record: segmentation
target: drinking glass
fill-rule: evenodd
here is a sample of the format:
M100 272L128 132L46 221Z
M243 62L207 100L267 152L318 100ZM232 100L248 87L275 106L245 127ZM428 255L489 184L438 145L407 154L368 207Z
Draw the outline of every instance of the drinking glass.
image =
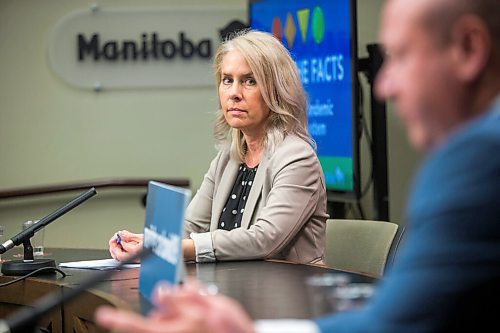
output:
M350 277L346 274L340 273L324 273L322 274L316 274L307 278L306 280L306 284L308 291L310 308L313 316L315 317L331 313L336 311L336 306L334 296L335 289L340 286L347 286L351 281Z
M363 306L372 295L374 291L374 285L369 283L353 283L348 275L341 273L324 273L326 274L313 275L306 280L306 285L308 289L310 308L313 316L319 316L331 313L352 310Z
M5 228L3 225L0 225L0 243L3 243L3 239ZM0 263L2 262L1 253L0 255Z

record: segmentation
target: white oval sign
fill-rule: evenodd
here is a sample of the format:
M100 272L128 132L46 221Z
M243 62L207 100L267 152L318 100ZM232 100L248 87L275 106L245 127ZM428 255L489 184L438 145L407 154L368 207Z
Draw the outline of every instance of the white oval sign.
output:
M160 9L156 10L146 9L103 9L94 7L87 10L80 10L64 16L56 25L50 39L48 56L50 65L57 75L70 84L77 87L95 89L138 87L178 87L214 85L212 57L220 42L221 32L234 20L244 20L245 13L241 10L226 8Z

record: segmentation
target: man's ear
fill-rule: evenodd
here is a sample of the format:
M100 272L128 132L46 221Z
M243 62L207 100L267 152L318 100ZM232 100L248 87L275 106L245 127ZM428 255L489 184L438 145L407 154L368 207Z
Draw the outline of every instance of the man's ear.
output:
M464 82L469 82L476 79L487 65L491 52L492 43L490 33L485 24L481 19L473 15L467 15L458 19L455 23L452 30L451 41L453 49L453 56L456 63L456 75Z

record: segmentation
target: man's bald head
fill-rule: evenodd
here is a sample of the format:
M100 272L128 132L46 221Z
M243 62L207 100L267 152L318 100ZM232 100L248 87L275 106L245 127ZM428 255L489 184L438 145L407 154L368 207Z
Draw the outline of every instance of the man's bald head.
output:
M443 43L449 42L454 24L458 19L466 15L472 15L478 17L485 25L490 33L493 44L496 49L500 48L500 0L423 0L418 2L422 9L422 14L421 16L423 27L427 28Z

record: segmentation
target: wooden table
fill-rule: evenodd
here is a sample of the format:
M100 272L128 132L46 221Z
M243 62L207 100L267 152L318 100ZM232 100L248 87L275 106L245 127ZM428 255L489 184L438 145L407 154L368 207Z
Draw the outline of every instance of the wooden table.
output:
M304 319L313 318L314 314L309 303L310 293L305 282L308 277L319 274L340 272L328 268L312 265L303 265L277 261L240 261L203 264L187 263L186 268L188 276L196 277L203 282L216 285L220 293L227 295L239 301L253 319L292 318ZM151 309L151 304L138 293L139 269L127 269L122 271L117 271L103 280L92 289L84 293L72 302L63 305L42 319L40 326L52 328L52 332L104 332L93 324L93 313L96 307L103 304L130 309L145 314ZM20 307L31 304L36 299L47 293L64 293L67 288L73 288L96 274L96 270L62 268L69 275L63 278L59 274L41 275L0 289L0 318L4 318ZM57 263L71 261L109 258L108 252L103 250L60 249L46 249L47 256L55 259ZM350 276L353 282L375 283L376 279L358 274L341 272ZM3 257L16 259L17 247ZM0 284L16 277L0 276Z

